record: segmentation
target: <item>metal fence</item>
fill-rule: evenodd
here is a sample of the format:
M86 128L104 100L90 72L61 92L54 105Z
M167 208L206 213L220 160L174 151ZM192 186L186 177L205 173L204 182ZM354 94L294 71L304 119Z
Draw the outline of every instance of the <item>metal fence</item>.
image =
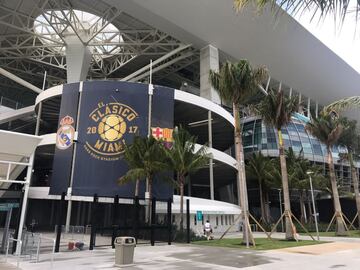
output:
M91 221L89 225L83 226L70 226L68 232L62 224L55 227L56 237L56 246L55 251L58 252L60 248L60 243L65 236L68 241L69 246L73 244L72 242L83 244L88 243L90 251L95 247L106 246L110 246L114 247L114 241L117 236L131 236L135 237L138 243L148 243L153 245L157 242L166 242L171 245L172 237L172 229L171 200L158 200L154 198L151 200L146 200L143 198L133 198L131 204L126 204L128 211L119 211L119 197L115 195L113 204L105 203L109 206L111 206L112 218L110 225L100 224L102 211L101 210L105 204L100 202L95 194L91 206ZM64 219L65 193L59 203L57 221L59 225Z

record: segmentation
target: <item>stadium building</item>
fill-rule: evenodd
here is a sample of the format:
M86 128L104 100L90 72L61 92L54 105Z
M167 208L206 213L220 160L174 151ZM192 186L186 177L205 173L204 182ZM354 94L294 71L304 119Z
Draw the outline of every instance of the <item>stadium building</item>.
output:
M326 172L324 146L306 132L304 126L310 114L317 115L324 105L343 97L355 95L360 78L358 73L287 14L283 14L275 20L270 11L256 17L253 10L246 10L238 14L232 9L232 1L202 0L193 1L135 0L124 1L104 0L67 0L63 1L5 0L0 3L0 72L2 79L0 86L0 130L40 136L33 160L20 152L22 144L12 145L11 150L0 149L1 160L16 162L12 166L0 165L2 179L24 180L28 159L32 172L28 196L29 202L24 224L37 223L39 228L50 229L56 224L56 204L62 192L66 192L66 200L72 204L67 211L67 224L85 226L90 222L92 194L99 194L104 226L111 225L111 196L119 195L121 204L126 205L133 194L133 186L122 187L116 186L116 168L108 162L121 161L122 145L136 133L146 136L150 118L152 135L166 140L174 127L181 125L197 136L199 146L207 143L212 159L208 166L191 176L185 190L191 206L191 226L200 232L202 225L195 215L200 212L220 231L232 224L239 213L236 179L236 162L233 151L233 132L234 120L230 109L224 104L209 83L208 76L210 69L217 70L224 61L246 58L254 65L266 65L271 73L259 92L260 96L270 88L283 89L287 95L298 94L302 107L289 126L283 130L285 144L298 152L302 149L306 158L323 166ZM257 151L273 157L278 155L275 132L263 124L260 118L244 114L243 123L244 150L246 154ZM348 164L339 161L338 154L346 149L334 147L334 157L337 162L336 169L344 189L351 190L351 175ZM1 200L18 196L21 184L8 182L2 184ZM257 186L249 188L250 207L254 212L258 209ZM271 197L273 215L279 215L278 190ZM176 219L179 212L179 196L173 195L173 213ZM16 134L3 131L2 139L4 147ZM156 191L158 197L172 194L174 190L164 187ZM66 133L71 137L71 146L58 141ZM358 119L359 111L348 112L350 118ZM5 214L0 214L0 222L5 222ZM149 104L152 104L152 115L149 119Z

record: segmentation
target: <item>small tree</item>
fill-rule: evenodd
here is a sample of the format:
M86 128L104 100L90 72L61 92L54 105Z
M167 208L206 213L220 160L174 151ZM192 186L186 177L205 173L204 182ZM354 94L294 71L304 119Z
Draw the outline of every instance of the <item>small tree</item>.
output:
M332 153L332 147L336 144L340 137L342 133L344 128L342 123L342 119L331 113L321 112L318 118L313 117L309 123L307 123L306 128L310 133L324 144L325 144L327 151L327 155L331 187L333 196L333 200L336 220L337 228L336 235L346 235L344 220L343 220L341 207L336 178L335 170Z
M270 222L270 215L268 207L268 189L269 189L268 185L269 178L268 173L272 168L272 163L270 158L264 156L261 152L257 152L252 154L246 166L246 171L248 175L257 181L259 186L260 204L262 220L267 224L271 223Z
M343 124L345 127L344 131L339 139L339 145L344 145L347 149L347 153L342 153L340 156L343 160L348 161L350 166L351 172L351 176L353 183L355 198L357 210L358 223L360 227L360 201L359 184L359 180L356 165L355 167L354 161L359 153L360 152L359 135L358 131L356 126L357 122L356 120L349 120L345 118L343 120Z
M169 169L175 171L177 176L175 183L180 191L180 230L183 230L183 206L184 188L186 181L188 175L194 173L205 166L209 162L209 158L206 152L206 147L203 146L196 150L196 144L197 138L193 136L186 130L181 127L174 130L173 135L173 143L171 147L165 151L167 159L166 161L168 165Z
M291 208L289 190L288 174L285 155L285 149L283 141L281 129L289 123L293 114L298 111L299 104L297 96L288 97L284 95L283 91L278 91L270 90L267 96L264 97L262 101L258 104L256 108L258 112L267 126L275 128L278 135L279 153L281 172L284 201L284 205L286 225L286 239L295 239L296 229L292 222L291 215L292 215Z
M138 181L148 179L148 187L150 199L152 198L152 184L155 174L159 173L168 169L167 165L165 161L166 156L165 149L161 141L156 140L153 136L145 137L135 136L133 143L129 146L126 146L124 156L125 161L129 164L129 169L126 174L119 179L119 185L124 184L130 181ZM136 188L135 194L138 194L138 184Z
M312 172L312 176L313 187L318 187L318 183L325 179L321 172L320 167L312 164L308 159L304 158L303 150L297 154L290 148L286 151L288 168L291 181L290 180L291 184L289 184L290 188L298 191L301 214L300 220L304 223L305 221L306 212L305 201L309 192L310 184L308 172L310 171ZM313 212L312 211L310 206L309 213Z
M243 150L241 124L240 123L240 109L258 90L258 85L267 77L267 69L263 67L253 69L247 60L241 60L236 63L227 62L220 68L219 72L214 71L210 71L210 81L212 85L218 92L223 102L230 103L233 109L234 122L234 130L235 152L237 163L237 171L238 169L237 179L239 204L242 210L244 217L244 239L247 245L249 244L249 236L252 237L251 232L247 231L250 226L249 220L247 191L245 169L244 154Z

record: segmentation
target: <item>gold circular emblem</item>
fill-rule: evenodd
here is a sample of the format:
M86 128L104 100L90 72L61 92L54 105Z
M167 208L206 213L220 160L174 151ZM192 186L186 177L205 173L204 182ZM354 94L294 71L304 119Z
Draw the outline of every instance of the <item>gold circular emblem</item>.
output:
M97 107L89 115L89 125L86 129L85 149L91 156L97 159L107 161L115 160L119 159L124 150L125 145L128 139L138 132L138 127L136 123L138 118L137 112L127 105L115 102L107 103L100 102Z
M113 114L103 117L102 119L98 126L98 132L101 138L105 140L105 141L112 142L119 140L123 136L126 131L126 123L123 118L118 115Z

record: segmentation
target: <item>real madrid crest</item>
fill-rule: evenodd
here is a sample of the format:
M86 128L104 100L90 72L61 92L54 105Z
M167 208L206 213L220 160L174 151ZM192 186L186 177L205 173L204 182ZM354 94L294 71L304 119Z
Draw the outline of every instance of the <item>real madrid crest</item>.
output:
M137 112L129 106L127 105L115 102L106 104L100 101L97 108L92 111L89 115L89 119L92 124L88 126L86 131L87 137L84 147L89 154L93 157L100 160L106 160L110 161L119 159L121 154L124 152L124 148L126 141L126 134L138 133L138 127L134 121L138 116Z
M74 120L72 117L67 115L60 120L60 126L57 132L56 139L56 147L61 150L64 150L70 147L73 143L75 132L75 130L73 126Z

